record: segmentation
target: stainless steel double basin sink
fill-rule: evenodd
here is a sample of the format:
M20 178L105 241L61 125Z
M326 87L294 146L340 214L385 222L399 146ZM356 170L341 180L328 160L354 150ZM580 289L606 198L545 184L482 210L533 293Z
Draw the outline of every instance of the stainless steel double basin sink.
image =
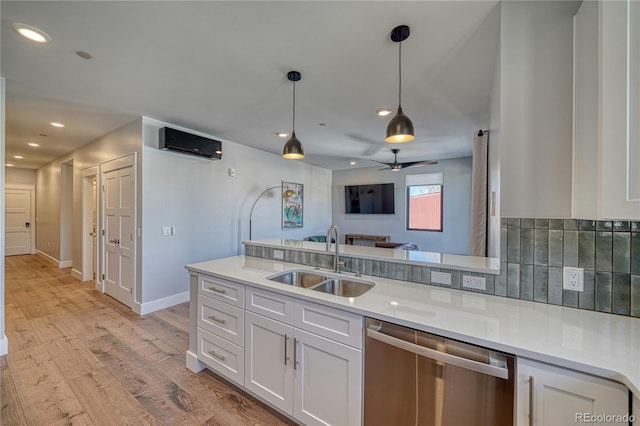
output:
M375 283L368 281L355 279L348 277L343 277L319 271L299 270L289 270L269 276L267 279L289 285L344 297L357 297L372 289Z

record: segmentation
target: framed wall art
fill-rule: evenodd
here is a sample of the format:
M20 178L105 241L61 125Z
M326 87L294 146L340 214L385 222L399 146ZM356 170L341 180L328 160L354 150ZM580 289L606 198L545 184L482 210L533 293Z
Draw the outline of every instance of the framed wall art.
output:
M303 184L282 181L282 188L283 193L282 202L282 229L286 229L299 228L303 227L303 205L304 195ZM293 191L293 195L286 197L285 194L286 191Z

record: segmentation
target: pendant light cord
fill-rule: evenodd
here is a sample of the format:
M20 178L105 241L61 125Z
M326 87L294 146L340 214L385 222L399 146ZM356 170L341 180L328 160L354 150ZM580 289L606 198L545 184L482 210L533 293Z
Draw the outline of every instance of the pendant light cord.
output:
M294 80L293 85L293 118L292 129L292 133L295 133L295 106L296 98L295 91L296 83Z
M398 90L399 96L399 106L401 106L401 96L402 78L402 72L401 67L402 63L401 56L401 48L402 42L399 42L399 92Z

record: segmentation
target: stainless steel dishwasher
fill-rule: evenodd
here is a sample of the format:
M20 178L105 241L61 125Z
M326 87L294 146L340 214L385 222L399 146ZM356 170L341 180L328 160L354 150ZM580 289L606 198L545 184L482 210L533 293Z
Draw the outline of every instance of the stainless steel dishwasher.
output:
M513 356L381 321L366 318L364 398L364 424L368 426L379 425L383 426L426 425L460 426L481 425L493 426L514 424L515 390L514 366L516 361Z

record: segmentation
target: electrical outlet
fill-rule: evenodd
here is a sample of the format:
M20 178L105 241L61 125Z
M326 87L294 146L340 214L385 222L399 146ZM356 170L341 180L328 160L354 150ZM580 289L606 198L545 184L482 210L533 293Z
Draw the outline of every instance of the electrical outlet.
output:
M447 285L451 286L451 273L448 273L436 271L431 271L431 283L435 283Z
M563 267L563 289L568 290L583 292L584 290L584 268L568 267Z
M486 290L486 279L483 277L463 275L462 283L463 287L481 290Z
M284 252L281 250L274 250L273 257L274 255L274 259L284 260Z
M165 226L161 227L161 235L164 236L170 236L171 234L171 227L169 226Z

